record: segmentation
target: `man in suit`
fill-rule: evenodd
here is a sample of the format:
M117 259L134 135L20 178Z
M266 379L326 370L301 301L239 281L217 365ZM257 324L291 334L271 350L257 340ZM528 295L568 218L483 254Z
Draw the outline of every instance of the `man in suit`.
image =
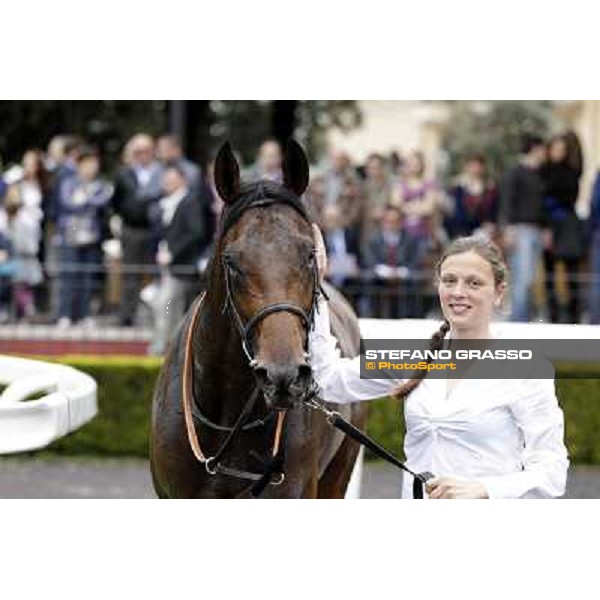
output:
M184 173L188 189L193 194L198 196L201 184L201 172L200 167L184 156L182 146L176 135L168 134L158 138L157 145L157 158L163 168L163 171L170 167L176 166Z
M210 231L207 225L201 201L189 189L184 171L178 165L166 168L161 182L166 195L158 202L157 220L156 225L161 237L156 258L161 270L159 292L154 306L155 328L154 342L149 352L155 354L163 354L168 342L184 313L187 306L188 292L200 278L198 263L210 242Z
M363 259L364 265L370 272L370 277L374 284L382 289L379 299L383 301L379 312L388 313L379 315L389 318L400 318L414 316L414 297L416 292L415 279L419 266L418 261L418 247L415 239L407 235L402 226L402 215L400 209L388 204L384 209L380 229L371 238L366 246Z
M155 158L155 147L153 138L145 134L138 134L129 141L126 148L127 165L117 174L112 202L114 212L122 218L121 238L123 255L122 263L125 270L121 295L120 314L120 326L132 326L143 280L143 269L153 264L153 253L152 238L149 217L152 207L162 197L161 178L162 168Z

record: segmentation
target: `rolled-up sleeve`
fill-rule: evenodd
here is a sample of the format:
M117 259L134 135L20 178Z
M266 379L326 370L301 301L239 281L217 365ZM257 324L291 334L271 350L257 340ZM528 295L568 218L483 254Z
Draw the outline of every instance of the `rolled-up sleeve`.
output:
M314 327L310 334L309 341L309 348L313 375L319 386L323 399L327 402L342 404L375 399L388 396L401 381L397 379L360 379L360 355L350 359L342 357L336 341L330 331L330 323L328 307L326 302L323 298L319 298L318 311L315 315Z
M490 498L553 498L562 496L565 492L569 462L564 440L564 417L556 396L554 379L528 379L523 381L522 391L513 403L512 410L523 438L524 446L522 453L523 470L516 473L503 476L484 477L479 479L486 489Z

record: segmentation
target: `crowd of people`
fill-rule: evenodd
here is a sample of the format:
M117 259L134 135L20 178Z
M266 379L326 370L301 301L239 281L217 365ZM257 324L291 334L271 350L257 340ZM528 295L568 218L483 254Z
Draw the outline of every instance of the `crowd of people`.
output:
M523 136L521 153L497 182L492 179L484 155L472 155L465 158L461 172L444 185L431 175L422 152L412 151L403 156L370 153L364 165L354 165L346 152L332 148L322 169L315 167L306 196L324 235L329 257L328 279L345 289L361 316L424 317L436 310L430 275L435 258L452 238L478 233L499 242L507 256L512 275L509 318L525 322L539 317L540 307L534 308L532 289L539 264L545 271L545 319L579 323L585 308L592 323L600 323L600 177L592 191L590 219L585 224L575 212L582 169L581 151L574 137L569 133L545 141L533 135ZM175 136L136 134L124 145L120 170L109 180L102 176L102 159L97 149L74 135L53 137L46 151L30 150L0 177L0 320L35 321L37 312L49 313L59 327L93 323L92 300L106 284L106 255L118 255L121 272L117 322L124 327L134 326L141 296L153 307L156 332L153 352L161 353L176 322L195 293L211 250L222 204L212 184L210 164L204 170L184 156L181 143ZM255 164L246 169L245 178L281 180L282 149L274 139L262 143ZM555 273L560 262L569 298L563 307L564 293L557 293ZM590 273L589 295L581 284Z
M437 310L429 276L434 262L448 242L458 237L476 234L488 236L502 247L508 259L511 272L510 320L527 322L541 318L551 322L580 323L585 307L592 323L600 323L600 233L600 182L593 188L591 218L585 223L575 211L582 171L581 149L575 135L568 133L547 140L528 134L521 139L521 151L507 171L493 181L484 155L474 154L466 157L460 172L444 185L429 175L422 152L414 151L400 159L375 153L369 156L363 169L356 169L344 152L332 151L327 170L314 178L310 194L323 230L330 260L330 279L354 292L362 315L396 317L423 317ZM534 283L541 272L545 281L544 306L535 305ZM568 294L559 293L559 264ZM581 283L590 281L591 296ZM364 294L365 282L374 293Z
M154 279L159 283L152 302L156 331L154 352L163 352L170 332L183 312L188 298L198 280L199 265L210 247L218 210L213 193L198 166L184 157L180 143L174 136L166 135L156 139L146 134L137 134L124 145L121 166L111 182L101 176L101 158L97 149L74 136L58 136L51 141L45 155L36 150L26 151L21 164L6 170L0 181L0 315L4 321L10 319L34 321L38 312L45 309L60 328L66 328L75 323L93 327L92 300L103 288L106 278L106 255L114 252L114 241L118 240L117 252L122 272L117 324L126 328L134 325L142 288ZM48 281L49 272L55 272L57 276Z

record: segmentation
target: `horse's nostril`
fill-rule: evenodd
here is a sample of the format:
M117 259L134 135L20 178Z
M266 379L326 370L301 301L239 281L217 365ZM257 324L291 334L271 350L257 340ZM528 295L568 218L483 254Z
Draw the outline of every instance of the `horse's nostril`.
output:
M312 370L310 365L306 364L301 364L298 369L298 381L302 383L308 383L312 376Z
M301 397L305 392L309 385L312 377L312 370L309 364L298 364L296 365L273 365L269 367L261 367L256 369L256 373L257 379L262 386L267 400L275 405L287 405Z
M255 372L256 379L257 379L259 383L263 384L263 385L267 383L268 379L268 372L267 368L263 367L257 367L254 372Z

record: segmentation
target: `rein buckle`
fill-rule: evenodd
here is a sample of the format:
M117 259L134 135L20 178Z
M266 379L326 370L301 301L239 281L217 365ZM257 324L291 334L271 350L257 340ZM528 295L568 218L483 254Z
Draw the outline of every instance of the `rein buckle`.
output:
M218 465L213 468L212 469L210 465L214 458L215 457L210 457L205 461L204 465L206 470L209 475L216 475L218 471Z
M281 472L283 473L279 473L277 478L272 480L271 479L270 485L274 486L278 486L282 484L285 480L285 473Z

